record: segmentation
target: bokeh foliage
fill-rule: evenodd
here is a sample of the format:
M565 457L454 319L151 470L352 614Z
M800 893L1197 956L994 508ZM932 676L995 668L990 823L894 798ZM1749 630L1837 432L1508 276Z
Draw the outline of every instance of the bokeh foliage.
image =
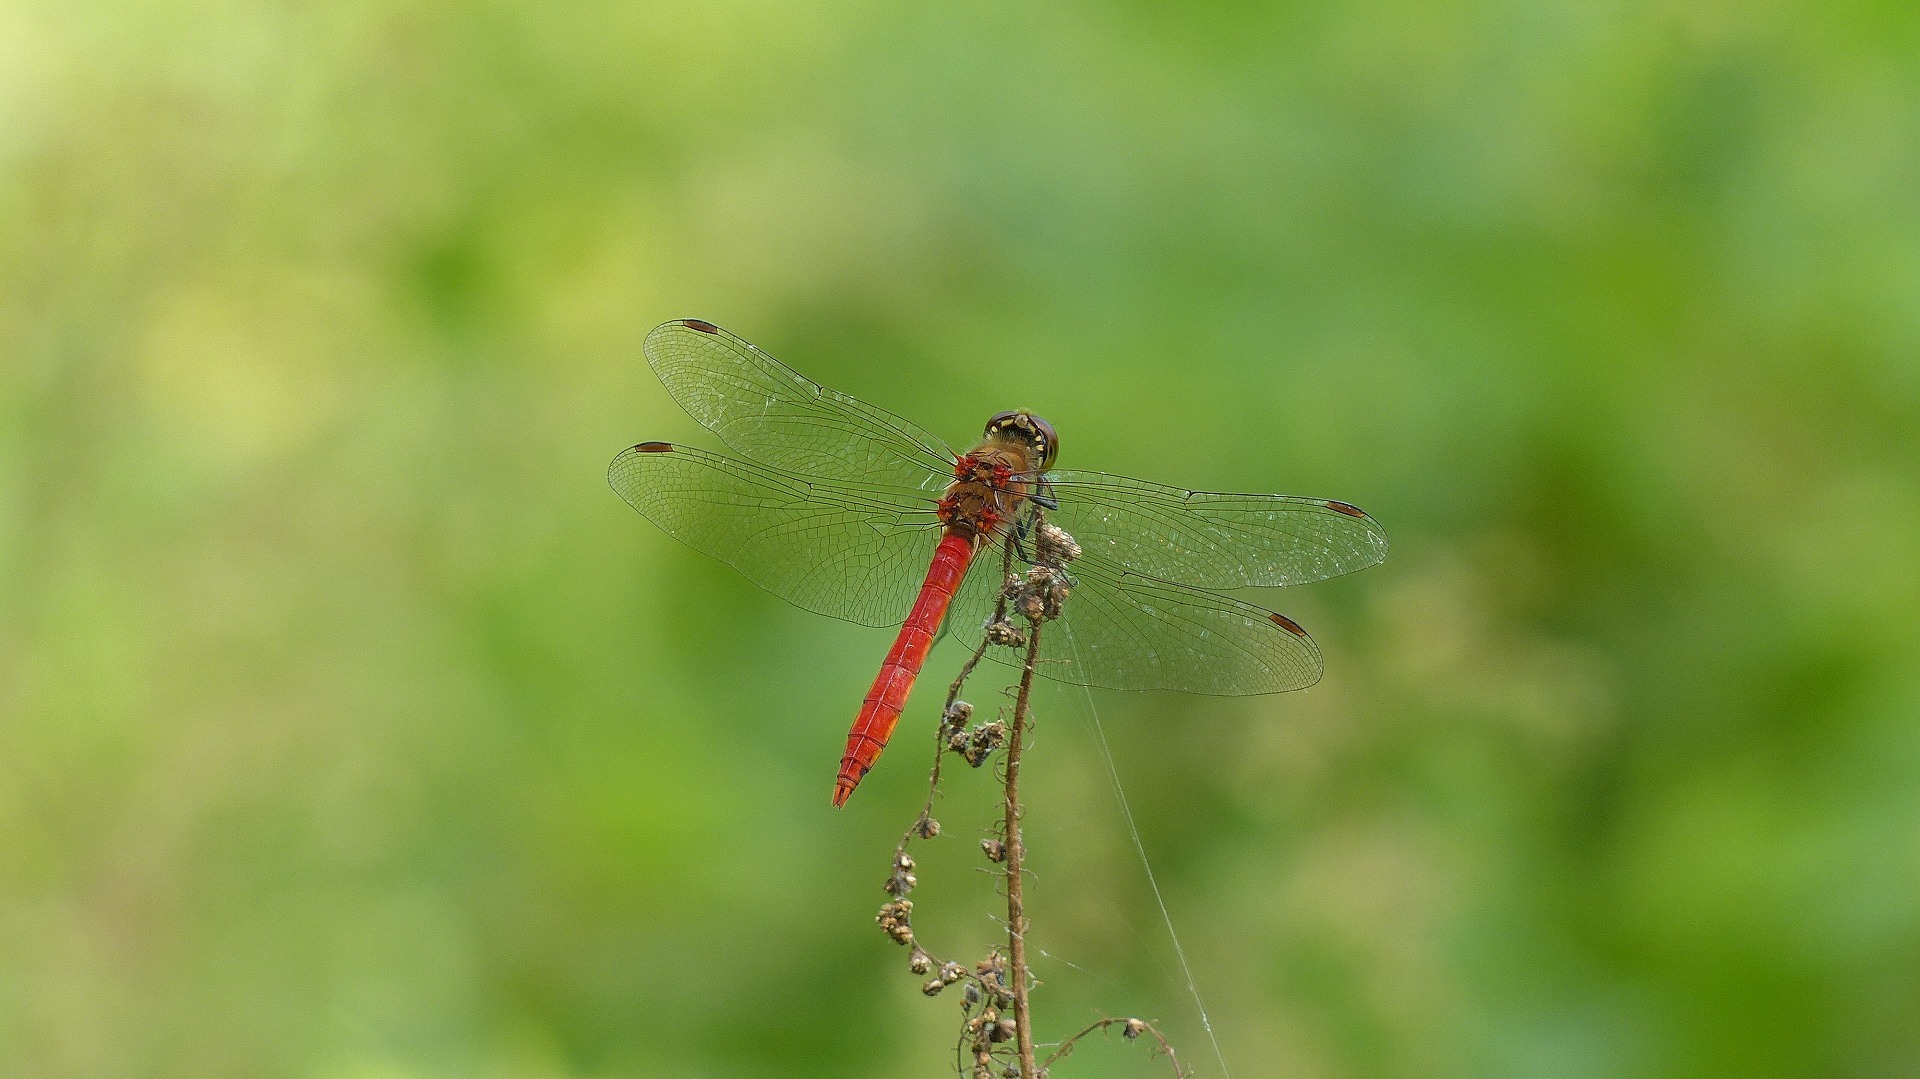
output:
M1200 486L1337 496L1372 510L1396 542L1384 568L1278 597L1328 651L1327 680L1306 693L1250 700L1097 698L1228 1058L1238 1076L1888 1076L1920 1073L1920 20L1898 3L1165 5L19 3L0 8L0 1074L25 1077L806 1076L941 1074L954 1027L951 1001L926 1002L870 920L893 841L918 803L930 691L847 812L826 807L841 737L888 638L796 612L650 529L605 488L605 461L640 438L697 439L637 355L649 325L689 314L725 324L819 379L964 441L993 410L1031 405L1063 431L1065 464ZM1212 1062L1090 742L1081 698L1052 695L1030 765L1044 1038L1105 1010L1161 1018L1193 1064ZM992 939L991 886L967 855L990 785L968 774L948 794L953 860L924 869L919 925L965 949ZM1119 1045L1085 1047L1061 1073L1160 1074Z

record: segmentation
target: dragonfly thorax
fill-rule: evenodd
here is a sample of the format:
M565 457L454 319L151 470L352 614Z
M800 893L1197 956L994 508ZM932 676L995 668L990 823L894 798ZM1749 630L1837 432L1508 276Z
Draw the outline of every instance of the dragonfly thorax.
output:
M948 530L978 541L992 536L1014 517L1027 490L1026 475L1031 469L1032 462L1022 442L989 437L981 446L955 460L955 478L938 505L939 518Z

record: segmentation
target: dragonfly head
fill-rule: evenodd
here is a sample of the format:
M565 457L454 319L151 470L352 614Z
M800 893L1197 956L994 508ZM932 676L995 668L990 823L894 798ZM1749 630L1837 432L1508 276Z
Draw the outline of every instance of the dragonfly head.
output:
M1051 468L1057 455L1059 440L1054 428L1044 419L1023 409L998 413L988 421L985 431L986 438L1013 441L1022 444L1032 456L1035 472L1045 472Z

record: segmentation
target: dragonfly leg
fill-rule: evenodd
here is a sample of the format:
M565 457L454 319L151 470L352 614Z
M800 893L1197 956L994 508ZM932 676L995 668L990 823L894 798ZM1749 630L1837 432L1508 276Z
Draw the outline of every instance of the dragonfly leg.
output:
M1029 500L1044 509L1051 511L1058 510L1059 504L1054 492L1054 487L1047 477L1041 476L1034 482L1034 488L1028 495Z
M1035 513L1027 512L1016 519L1014 531L1006 538L1010 548L1022 563L1031 565L1035 563L1035 557L1029 553L1026 542L1034 528L1036 521Z

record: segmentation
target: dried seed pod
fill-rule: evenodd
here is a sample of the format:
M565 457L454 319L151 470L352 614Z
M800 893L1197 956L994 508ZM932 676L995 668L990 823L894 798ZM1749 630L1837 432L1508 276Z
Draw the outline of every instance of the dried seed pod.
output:
M1136 1039L1147 1029L1147 1023L1137 1018L1128 1018L1123 1025L1123 1036L1130 1040Z
M1002 954L995 952L976 964L976 977L983 990L990 996L994 1005L1003 1009L1012 1006L1013 996L1006 977L1007 972L1006 959Z
M933 967L933 958L924 950L915 944L909 962L909 968L912 973L919 975L927 974Z
M965 976L964 968L956 962L947 962L940 970L940 979L948 985L959 981Z
M915 864L912 858L903 850L898 850L894 859L893 872L883 886L884 890L897 897L902 897L916 885L917 879L911 871Z
M937 996L945 987L946 983L936 978L925 983L922 988L923 993L928 996Z
M1006 857L1005 845L1001 840L994 838L986 838L981 841L981 847L986 857L990 862L1003 863Z
M1073 561L1081 555L1082 549L1069 533L1050 522L1043 522L1035 531L1037 557L1043 562L1058 566Z
M973 728L962 754L969 764L977 768L985 762L993 751L1005 743L1007 730L1003 722L996 720Z
M1018 611L1030 622L1039 622L1044 620L1046 608L1042 599L1038 594L1029 592L1022 594L1017 603Z
M1069 583L1063 578L1056 581L1050 586L1045 595L1047 618L1058 618L1063 608L1065 601L1069 598L1071 590Z
M912 904L909 900L900 899L883 904L876 917L876 921L885 932L898 943L905 945L913 943L913 934L909 920Z
M991 1042L1004 1042L1012 1039L1016 1033L1015 1022L1010 1019L1002 1019L997 1022L987 1035Z
M922 817L916 826L915 831L921 838L928 839L937 837L940 833L940 825L938 821L930 817Z
M973 705L963 700L957 700L948 706L943 715L946 725L952 728L964 728L971 718L973 711Z

